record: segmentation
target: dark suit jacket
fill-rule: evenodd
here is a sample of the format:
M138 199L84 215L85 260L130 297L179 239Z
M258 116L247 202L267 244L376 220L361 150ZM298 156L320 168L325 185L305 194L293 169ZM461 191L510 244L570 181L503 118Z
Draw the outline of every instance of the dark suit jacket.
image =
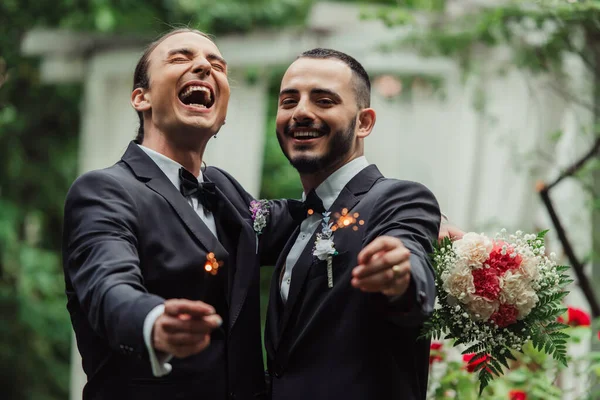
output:
M206 179L216 183L220 203L214 213L220 240L215 237L184 198L158 167L135 143L131 143L121 161L109 168L83 174L72 186L66 198L64 229L64 269L69 311L88 382L84 390L84 399L144 399L252 399L265 394L260 328L259 299L259 257L256 253L257 241L248 207L251 198L231 176L215 168L209 168L203 173ZM209 251L225 265L219 270L225 326L212 334L210 347L199 354L183 359L172 359L172 373L162 378L153 378L143 337L143 322L148 312L166 299L175 298L203 300L214 283L203 269ZM271 216L277 220L278 233L266 228L261 236L262 246L273 250L282 249L293 225L285 202L271 202ZM262 263L273 265L274 261L264 257Z
M428 370L429 341L417 341L423 321L432 312L435 295L434 277L428 256L437 237L440 221L440 212L435 197L421 184L384 178L375 166L371 165L363 170L349 182L331 207L332 215L346 208L366 222L356 232L350 228L339 229L333 234L338 255L333 256L333 288L327 288L326 261L321 261L312 255L314 235L293 268L291 284L286 305L281 302L279 278L287 256L298 234L298 230L292 236L278 260L272 282L265 335L269 372L271 376L272 396L274 400L337 399L352 400L425 399ZM411 252L411 286L403 297L392 302L382 294L367 294L351 286L351 271L357 264L357 255L364 246L381 234L399 237Z

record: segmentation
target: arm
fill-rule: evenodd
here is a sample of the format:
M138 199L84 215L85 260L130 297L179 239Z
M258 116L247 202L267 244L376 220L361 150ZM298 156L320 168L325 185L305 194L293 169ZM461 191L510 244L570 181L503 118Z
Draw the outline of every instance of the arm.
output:
M275 265L280 254L283 250L288 240L298 225L292 218L289 211L287 200L269 200L269 207L270 213L267 221L267 225L259 237L259 252L261 265Z
M133 349L133 354L140 356L147 355L145 344L142 336L144 320L149 312L164 301L161 297L147 293L143 283L137 250L137 224L138 218L134 201L117 179L102 171L97 171L82 176L73 185L68 193L65 205L64 238L64 265L65 273L72 286L81 308L93 330L101 337L105 339L111 348L117 351L125 347Z
M72 286L81 308L93 330L107 342L113 350L132 349L125 354L149 357L155 374L160 375L169 371L161 368L154 349L180 357L199 352L209 345L205 335L220 321L213 308L203 303L186 300L167 300L147 292L144 286L138 257L138 216L135 202L118 180L105 172L100 171L84 175L74 183L67 197L65 208L64 241L64 263L65 273ZM176 311L195 317L183 321ZM170 304L177 301L185 303L174 309ZM211 315L208 321L203 319L205 315Z
M358 258L359 265L354 272L353 285L367 292L381 292L390 298L386 298L380 294L375 295L375 299L386 307L391 321L403 324L419 324L432 313L435 296L434 276L429 257L433 249L432 245L438 236L440 220L439 208L433 194L422 185L410 182L396 182L377 199L369 221L363 243L364 247Z

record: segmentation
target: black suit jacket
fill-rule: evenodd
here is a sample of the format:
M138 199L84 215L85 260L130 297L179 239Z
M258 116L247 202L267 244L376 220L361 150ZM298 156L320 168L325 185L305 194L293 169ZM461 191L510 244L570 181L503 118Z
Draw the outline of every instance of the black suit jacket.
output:
M106 169L86 173L77 179L68 193L65 206L63 253L67 303L88 382L84 390L84 399L196 399L252 399L265 394L260 328L259 299L259 257L257 253L257 236L254 231L248 205L252 199L231 176L215 168L208 168L204 173L205 179L215 182L219 199L214 215L220 240L215 237L184 198L158 167L135 143L131 143L121 161ZM152 374L143 337L143 323L148 312L166 299L175 298L205 300L211 284L209 275L203 269L209 251L225 264L220 271L226 325L212 334L210 347L199 354L183 359L172 359L173 371L165 377L155 378ZM278 233L267 227L261 236L261 246L274 250L281 249L292 227L286 203L275 201L270 204L271 217L277 221ZM265 253L262 263L273 265L274 261Z
M371 165L360 172L347 184L331 207L332 215L346 208L365 222L356 232L350 228L339 229L333 234L338 255L333 256L333 288L327 288L326 261L321 261L312 255L315 234L293 268L289 297L285 305L281 302L279 278L287 256L297 236L299 228L292 236L278 260L272 282L265 337L273 400L333 399L356 400L397 399L416 400L425 398L428 369L429 342L417 340L424 319L432 313L435 295L434 276L428 256L437 237L440 221L440 211L436 200L429 190L417 183L384 178L375 166ZM357 264L357 255L364 246L381 234L399 237L411 252L411 283L407 294L393 302L383 295L365 293L351 286L351 271Z

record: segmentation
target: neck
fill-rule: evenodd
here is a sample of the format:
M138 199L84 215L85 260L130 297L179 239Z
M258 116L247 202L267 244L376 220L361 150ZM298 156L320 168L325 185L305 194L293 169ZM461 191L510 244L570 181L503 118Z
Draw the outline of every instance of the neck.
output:
M326 167L322 168L317 172L313 173L300 173L300 179L303 187L304 193L308 193L312 190L317 188L321 184L330 176L339 169L350 162L364 154L353 154L348 157L343 159L336 163Z
M163 133L153 132L146 132L142 144L146 147L151 149L179 163L186 169L197 177L199 176L202 164L203 156L207 143L211 136L204 135L192 144L188 143L181 143L174 140Z

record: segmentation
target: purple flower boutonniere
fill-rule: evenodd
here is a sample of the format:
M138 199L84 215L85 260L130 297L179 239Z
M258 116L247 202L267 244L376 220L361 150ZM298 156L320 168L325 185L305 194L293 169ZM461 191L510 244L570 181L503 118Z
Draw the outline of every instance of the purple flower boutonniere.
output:
M250 203L249 209L251 213L253 222L253 228L257 235L261 234L267 223L267 218L269 214L269 205L267 200L255 200Z

